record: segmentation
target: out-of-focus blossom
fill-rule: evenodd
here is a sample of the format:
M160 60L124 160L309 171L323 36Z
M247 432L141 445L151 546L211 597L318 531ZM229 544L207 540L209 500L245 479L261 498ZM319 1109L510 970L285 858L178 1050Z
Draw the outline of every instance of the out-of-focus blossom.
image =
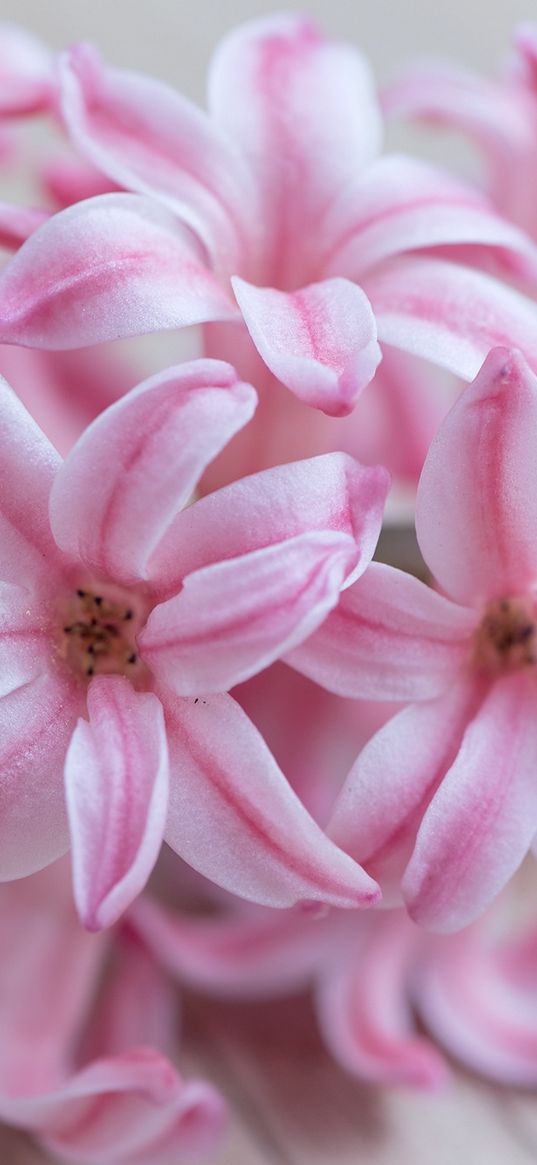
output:
M118 401L91 425L63 463L5 383L2 389L0 574L2 578L2 754L1 875L5 879L23 876L61 855L68 843L62 776L64 770L73 855L75 896L82 919L92 929L112 923L144 885L164 837L189 863L230 890L263 903L284 906L304 897L346 906L367 905L379 895L375 883L323 834L290 788L264 742L226 689L268 664L316 628L337 601L341 587L352 582L370 562L379 531L388 479L383 469L368 469L338 454L282 467L238 482L182 510L206 464L253 414L256 394L227 364L202 360L165 371Z
M360 580L342 595L339 605L315 634L287 657L292 664L340 696L415 701L380 730L360 754L339 797L328 833L380 881L384 891L402 878L402 893L414 920L434 930L455 930L480 914L519 866L537 831L537 721L535 715L537 692L537 486L534 449L537 436L537 381L520 355L499 349L491 353L475 382L462 393L430 447L417 494L416 529L422 554L443 594L391 567L373 564Z
M177 1057L176 991L131 931L124 930L91 936L79 926L70 898L68 869L62 861L33 877L0 887L1 950L0 973L0 1120L33 1133L56 1160L94 1165L164 1165L196 1158L215 1147L226 1125L225 1105L216 1091L203 1080L183 1081L169 1057Z

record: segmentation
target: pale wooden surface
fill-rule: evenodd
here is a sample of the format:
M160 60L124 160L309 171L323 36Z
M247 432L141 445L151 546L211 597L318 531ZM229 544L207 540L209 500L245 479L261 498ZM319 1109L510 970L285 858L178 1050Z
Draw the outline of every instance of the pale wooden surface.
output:
M232 1126L225 1146L209 1165L534 1165L537 1161L537 1101L533 1095L498 1088L456 1071L450 1088L438 1096L402 1090L383 1090L359 1085L334 1066L317 1037L312 1014L304 1001L224 1007L190 1000L187 1010L185 1052L180 1069L189 1076L206 1075L226 1093L232 1112ZM42 1165L47 1160L29 1140L9 1130L0 1130L0 1165Z

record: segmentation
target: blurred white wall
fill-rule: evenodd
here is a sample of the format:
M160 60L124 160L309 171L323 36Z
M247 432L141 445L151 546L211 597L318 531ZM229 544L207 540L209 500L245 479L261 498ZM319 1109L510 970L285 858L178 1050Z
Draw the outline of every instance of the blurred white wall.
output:
M441 4L431 0L312 0L307 4L271 3L265 0L125 0L1 0L0 18L25 24L57 49L77 39L95 39L106 56L117 64L144 70L166 79L198 99L203 100L205 70L212 48L221 35L238 21L276 10L302 8L316 16L328 32L358 42L371 58L379 78L383 80L410 57L426 54L442 55L493 72L499 59L505 54L513 22L537 17L537 0L449 0Z

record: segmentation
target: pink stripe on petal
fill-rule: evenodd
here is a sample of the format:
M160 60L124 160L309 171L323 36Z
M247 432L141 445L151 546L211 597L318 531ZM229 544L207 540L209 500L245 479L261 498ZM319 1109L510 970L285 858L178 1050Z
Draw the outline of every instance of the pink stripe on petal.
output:
M184 576L210 564L250 553L308 532L333 531L351 536L357 544L360 557L348 583L365 569L373 555L380 530L385 500L389 485L389 475L382 467L366 468L345 454L335 453L276 467L237 481L198 501L178 516L163 539L151 563L151 575L164 597L174 594Z
M50 500L51 524L56 540L63 550L96 571L125 580L147 577L147 563L179 509L188 501L205 466L251 417L257 401L253 388L240 382L231 366L217 361L202 360L174 367L144 382L99 416L84 433L58 472Z
M157 677L178 694L187 696L227 690L264 668L312 632L337 602L341 588L355 565L357 554L356 543L348 535L321 531L299 536L239 558L211 565L186 577L180 594L154 608L138 640L142 656Z
M519 353L500 349L490 353L474 383L463 392L440 428L430 448L419 485L416 512L416 529L423 555L441 585L457 600L468 603L520 593L533 586L537 573L537 465L535 455L535 432L537 428L537 378Z
M427 810L419 830L414 851L402 884L403 893L410 913L418 924L435 931L448 932L460 929L481 914L518 868L531 845L537 827L537 726L535 718L535 678L523 672L499 679L466 729L459 752Z
M184 700L160 693L165 706L171 765L170 807L165 839L186 862L227 890L257 903L286 908L301 900L313 900L344 907L369 906L379 897L376 885L355 863L333 845L307 812L286 781L259 733L235 701L226 695Z
M373 377L381 358L380 350L377 343L375 319L367 297L360 288L344 279L336 278L313 284L289 293L265 287L256 287L235 277L232 282L236 297L253 341L271 372L305 403L333 416L344 416L352 410L360 393Z
M136 195L111 193L87 200L57 213L29 237L0 275L0 341L34 347L69 348L211 320L232 318L237 312L229 298L197 256L189 239L170 214L153 202Z
M402 259L377 273L370 273L363 282L376 316L379 340L437 363L466 380L471 380L477 373L490 348L499 345L519 347L531 362L537 364L537 308L529 299L481 272L433 258L412 257Z
M412 576L383 564L372 563L361 578L341 594L337 607L314 634L286 657L286 662L336 694L353 698L399 700L429 699L445 690L460 672L470 650L470 637L477 621L476 613L456 606Z
M66 794L73 849L73 872L75 900L82 920L89 929L95 930L112 924L142 889L155 863L161 844L167 806L168 760L162 709L156 695L134 691L128 681L118 676L102 676L93 679L88 690L89 721L79 720L71 741L65 763Z

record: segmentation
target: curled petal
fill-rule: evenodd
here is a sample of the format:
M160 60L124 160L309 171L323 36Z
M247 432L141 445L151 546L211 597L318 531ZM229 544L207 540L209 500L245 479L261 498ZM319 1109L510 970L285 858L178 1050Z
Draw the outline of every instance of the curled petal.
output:
M338 960L330 971L321 977L316 993L316 1009L322 1034L333 1055L344 1068L360 1078L373 1083L400 1084L431 1089L445 1083L447 1069L441 1056L430 1042L413 1031L414 1022L408 997L408 973L418 936L402 913L383 913L367 919L367 930L342 961Z
M287 655L286 662L336 694L353 698L400 700L428 699L445 690L460 671L469 651L469 639L477 620L474 612L459 608L412 576L383 564L372 563L361 578L341 594L337 607L309 639Z
M481 914L518 868L531 845L537 827L537 790L535 780L537 761L537 726L535 720L535 689L533 677L518 673L497 681L466 730L457 756L426 811L417 836L415 848L402 884L403 893L411 916L422 926L442 932L459 930Z
M118 676L102 676L92 679L87 696L89 722L80 719L72 738L65 762L66 795L73 849L73 871L75 899L81 919L88 929L96 930L112 924L144 886L160 850L167 808L168 759L162 707L153 693L135 692L128 681Z
M235 894L266 906L285 907L302 900L315 900L343 907L368 906L378 898L377 885L349 858L334 846L312 819L290 787L258 732L238 705L227 695L178 700L160 692L165 706L171 763L170 807L165 839L182 858L204 875Z
M237 481L198 501L178 516L163 539L151 563L151 575L161 590L174 595L184 576L210 564L244 555L312 531L332 531L352 537L356 541L358 558L347 584L362 573L373 555L380 529L384 504L389 484L389 474L380 467L366 468L345 454L334 453L291 464L279 466Z
M253 271L248 277L255 281L288 287L304 281L304 270L311 272L313 251L322 228L323 218L345 182L380 150L381 124L373 80L365 60L347 45L326 40L310 18L284 13L242 25L222 42L213 60L209 80L209 106L218 123L238 145L252 173L259 197L259 213L265 239L260 257L263 275Z
M63 59L61 66L63 113L74 144L97 168L121 187L156 198L166 205L202 239L214 259L229 270L240 261L245 226L252 203L251 180L242 160L227 137L201 110L159 81L130 72L105 67L93 46L83 44L74 47Z
M152 202L137 195L111 193L87 200L57 213L29 237L0 276L0 341L36 347L67 349L118 338L234 316L237 310L198 257L171 214Z
M321 409L330 416L344 416L352 410L360 393L373 377L381 357L376 335L375 319L368 299L360 288L344 279L335 278L288 293L270 288L259 288L236 278L232 282L237 299L254 343L270 370L305 403Z
M232 560L214 564L187 576L180 594L153 609L138 641L143 657L155 674L180 695L194 695L227 690L267 666L313 631L337 602L341 588L356 562L356 544L348 535L320 531L303 535Z
M525 592L537 575L537 467L534 454L534 434L537 427L537 378L519 353L498 349L489 355L475 381L461 394L433 441L421 476L416 509L416 528L423 555L441 585L457 600L468 603Z
M0 27L0 115L10 117L16 115L34 113L47 107L51 102L54 92L52 55L41 42L24 29L15 24L1 22Z
M428 359L469 381L474 377L491 347L502 345L519 347L531 362L537 364L537 310L530 300L482 272L432 258L412 257L403 259L367 276L364 285L376 316L379 340Z
M257 396L251 387L240 382L231 366L207 359L173 367L143 383L98 417L83 435L62 466L56 478L50 501L51 526L60 548L98 572L125 580L147 577L147 562L175 515L189 499L204 468L236 432L252 417Z

